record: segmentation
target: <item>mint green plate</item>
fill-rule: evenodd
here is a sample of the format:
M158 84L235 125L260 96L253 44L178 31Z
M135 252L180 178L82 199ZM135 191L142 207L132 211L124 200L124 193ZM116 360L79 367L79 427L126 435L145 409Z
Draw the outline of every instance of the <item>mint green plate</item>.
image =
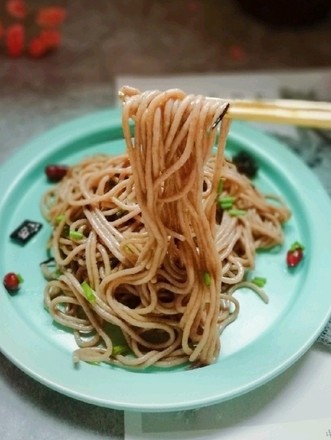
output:
M187 371L180 369L139 371L135 372L111 366L82 363L77 367L73 366L71 354L75 346L71 333L53 324L49 314L43 309L43 289L45 284L39 269L39 263L45 259L45 247L50 231L40 214L39 203L41 196L49 186L44 175L44 166L50 163L74 163L84 156L102 152L117 154L124 150L120 111L116 109L92 114L57 127L24 146L1 167L0 229L1 233L0 262L1 278L9 271L19 272L26 279L18 294L12 296L0 285L0 349L9 359L26 373L47 386L71 397L102 406L120 409L146 411L163 411L189 409L224 401L247 392L267 382L286 369L308 350L325 326L331 310L330 229L331 207L328 196L310 170L285 147L269 137L244 125L234 124L229 137L227 149L229 154L242 149L249 151L258 159L260 169L256 184L262 190L282 195L294 213L285 228L286 242L282 249L258 255L254 276L266 276L270 302L267 306L253 293L243 290L237 294L241 304L241 312L237 321L227 328L222 337L222 350L218 361L211 366ZM23 248L9 240L10 233L25 219L41 221L44 225L40 232ZM291 272L285 266L286 249L294 240L299 240L306 245L306 254L302 264Z

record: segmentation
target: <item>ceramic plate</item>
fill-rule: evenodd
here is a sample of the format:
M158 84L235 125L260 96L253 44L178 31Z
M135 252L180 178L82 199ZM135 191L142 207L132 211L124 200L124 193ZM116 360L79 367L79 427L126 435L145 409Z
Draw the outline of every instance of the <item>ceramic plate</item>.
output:
M51 230L40 215L39 202L44 191L49 187L43 169L49 163L73 164L83 157L102 152L112 154L123 152L124 144L122 137L120 111L116 109L95 113L55 128L23 147L1 167L0 229L1 233L0 262L1 276L10 271L19 272L25 280L18 294L10 296L1 284L0 289L0 348L9 359L26 373L47 386L71 397L102 406L126 410L161 411L189 409L220 402L247 392L267 382L290 366L311 346L325 326L331 309L330 287L331 283L330 257L331 241L330 226L331 210L329 198L318 181L307 167L285 147L266 135L240 124L233 124L226 151L230 155L243 148L255 156L260 168L255 184L263 191L282 195L293 212L293 216L285 228L286 241L283 248L258 255L254 275L268 278L266 287L270 300L267 306L252 292L242 290L237 296L241 304L241 312L237 321L227 328L222 336L222 350L217 362L210 366L193 370L174 369L168 370L153 369L135 372L106 365L91 365L84 362L74 368L71 355L75 345L71 333L54 324L43 306L43 290L45 283L39 269L39 263L45 259L45 245ZM43 222L43 227L26 246L19 246L9 238L12 231L25 219ZM303 242L306 248L305 257L301 265L293 271L288 270L285 263L286 250L295 239Z

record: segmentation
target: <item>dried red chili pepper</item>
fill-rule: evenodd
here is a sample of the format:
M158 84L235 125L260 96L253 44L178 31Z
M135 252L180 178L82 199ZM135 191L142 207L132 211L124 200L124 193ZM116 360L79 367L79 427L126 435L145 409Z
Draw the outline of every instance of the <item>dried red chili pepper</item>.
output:
M55 27L60 25L65 19L67 14L65 9L66 8L53 6L54 7L50 7L40 8L38 12L37 11L36 22L37 24L42 27Z
M8 0L6 4L6 8L7 12L10 16L15 18L18 19L23 19L26 17L27 13L27 8L26 4L24 0Z
M34 58L39 58L45 55L47 51L47 47L43 41L40 37L35 37L30 40L27 51L30 56Z
M6 35L6 46L8 55L12 57L17 57L21 56L24 50L25 34L24 27L20 24L13 24L7 28Z
M61 40L61 36L59 31L54 29L44 29L40 34L40 38L47 49L53 49L57 48L60 44Z

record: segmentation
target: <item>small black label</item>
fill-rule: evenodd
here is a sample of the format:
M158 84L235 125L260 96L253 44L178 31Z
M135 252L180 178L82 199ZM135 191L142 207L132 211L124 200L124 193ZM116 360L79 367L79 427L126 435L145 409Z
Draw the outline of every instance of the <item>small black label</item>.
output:
M25 244L42 228L42 224L38 222L29 220L25 220L21 225L10 234L10 238L16 241L21 244Z

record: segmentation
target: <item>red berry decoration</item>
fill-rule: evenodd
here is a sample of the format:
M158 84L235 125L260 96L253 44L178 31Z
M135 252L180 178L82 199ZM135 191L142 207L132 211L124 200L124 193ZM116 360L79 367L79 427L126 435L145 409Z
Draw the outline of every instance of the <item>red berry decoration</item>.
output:
M65 19L67 14L65 8L61 7L52 6L48 7L40 8L37 14L36 19L36 23L41 27L56 27L60 25Z
M8 14L14 18L19 19L23 19L26 17L27 13L27 7L24 0L8 0L6 4L6 7Z
M49 180L53 182L58 182L67 174L68 168L66 165L58 165L54 164L56 165L49 165L45 168L45 172Z
M6 274L3 280L3 284L8 291L10 292L14 292L18 290L20 286L20 285L23 281L22 277L18 274L11 272Z
M6 33L6 42L7 52L9 56L13 57L17 57L21 56L24 50L25 32L24 27L20 24L15 24L8 27Z
M40 37L36 37L30 40L28 47L28 54L33 58L39 58L45 55L47 51L47 48L43 41Z
M61 40L61 36L59 31L54 29L44 29L40 34L40 38L42 41L45 47L49 50L57 48L60 44Z
M291 268L296 267L302 260L304 255L303 250L304 252L304 246L298 242L296 240L291 246L287 253L286 258L287 266Z

